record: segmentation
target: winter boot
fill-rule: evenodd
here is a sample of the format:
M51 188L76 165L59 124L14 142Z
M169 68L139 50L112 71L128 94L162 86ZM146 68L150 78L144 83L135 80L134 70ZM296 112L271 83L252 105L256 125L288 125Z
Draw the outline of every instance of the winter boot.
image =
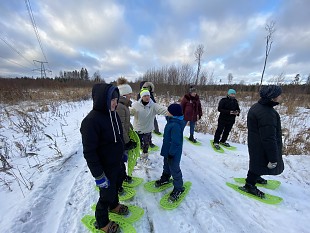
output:
M258 197L263 199L264 197L265 199L265 193L264 193L258 189L255 185L253 185L246 183L243 187L239 187L239 189L246 192L254 195Z
M230 144L226 142L220 142L220 144L226 147L230 147Z
M169 197L169 201L174 202L178 200L181 195L185 190L185 189L183 186L182 189L178 189L178 190L174 188L172 192L170 193Z
M132 183L132 181L133 181L131 176L126 175L124 181L128 183Z
M213 142L213 145L216 150L220 150L221 148L220 149L219 143L217 143Z
M193 142L194 143L196 143L197 142L195 138L194 139L193 135L190 135L189 140Z
M267 184L267 180L266 180L261 177L259 177L256 181L256 183L261 184Z
M110 221L106 226L100 229L102 231L105 233L118 233L120 232L120 228L118 224L113 221ZM95 222L94 224L96 229L98 229L97 223Z
M127 206L122 204L118 204L117 207L109 211L112 213L115 213L116 214L125 216L129 214L129 210Z
M169 176L165 174L163 174L160 179L155 181L155 187L159 187L165 184L168 184L170 181L170 176Z

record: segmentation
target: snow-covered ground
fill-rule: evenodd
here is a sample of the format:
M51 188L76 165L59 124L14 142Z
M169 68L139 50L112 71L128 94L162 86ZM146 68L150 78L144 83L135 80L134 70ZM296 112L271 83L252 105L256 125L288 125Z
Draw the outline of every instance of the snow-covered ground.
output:
M235 151L227 151L223 154L219 154L212 149L209 141L214 136L206 134L196 133L196 137L203 145L195 146L184 139L183 154L181 165L184 181L192 181L192 188L184 201L177 209L170 211L162 209L159 205L160 198L171 189L161 193L149 193L145 191L142 184L136 188L137 194L132 200L124 203L138 205L144 209L145 213L141 220L133 224L138 233L155 232L161 233L242 232L260 233L265 232L294 232L304 233L309 232L310 226L310 168L310 155L284 156L285 168L283 174L276 176L264 177L281 181L281 186L275 190L260 189L264 191L281 197L285 200L280 205L268 205L239 194L225 185L226 181L233 182L233 177L245 177L248 167L248 154L246 145L231 143L239 149ZM15 167L5 172L1 172L0 201L0 232L11 233L36 233L43 232L47 233L88 232L80 220L86 214L92 214L91 205L97 201L98 193L94 188L94 181L86 165L82 152L81 139L79 129L80 123L92 106L92 101L76 103L65 103L52 112L37 113L38 125L42 127L32 134L31 139L25 133L17 132L13 135L7 119L1 119L1 154L12 155L6 160ZM134 171L133 175L148 181L159 178L162 171L162 158L158 152L152 152L149 157L155 166L154 170L144 168ZM153 135L154 144L161 146L163 137ZM157 116L162 132L165 124L165 117ZM28 153L28 156L14 156L9 150L20 153ZM5 139L15 141L14 147L6 143ZM185 127L184 136L189 135L189 128ZM34 184L31 190L26 188ZM14 174L19 179L12 179ZM19 152L16 148L21 148Z

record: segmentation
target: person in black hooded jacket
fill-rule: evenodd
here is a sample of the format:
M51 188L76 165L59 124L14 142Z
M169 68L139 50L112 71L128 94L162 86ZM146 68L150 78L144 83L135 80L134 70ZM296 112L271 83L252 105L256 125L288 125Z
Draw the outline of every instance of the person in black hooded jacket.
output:
M256 183L267 184L268 181L262 178L261 175L277 175L282 173L284 169L284 165L282 157L282 137L281 122L279 114L273 107L280 103L282 90L280 86L272 85L260 87L260 100L251 107L247 116L248 138L248 148L250 160L249 163L249 168L246 180L246 184L241 189L247 192L262 198L266 195L256 187Z
M119 203L118 192L122 177L122 166L124 150L124 142L121 121L115 109L117 105L119 97L119 92L118 88L110 84L99 83L94 85L92 90L93 108L87 116L82 120L80 131L82 136L83 152L88 166L92 175L95 179L96 184L100 191L95 213L97 227L105 232L110 232L114 229L118 229L120 227L114 222L109 220L108 211L123 215L128 214L128 207Z
M226 142L226 141L231 130L235 122L235 117L240 115L240 110L238 102L235 97L236 93L237 92L233 89L229 89L226 97L221 99L218 106L218 110L220 113L218 120L218 125L215 133L214 138L213 144L215 149L220 150L220 148L219 144L221 144L226 147L230 147L230 144Z

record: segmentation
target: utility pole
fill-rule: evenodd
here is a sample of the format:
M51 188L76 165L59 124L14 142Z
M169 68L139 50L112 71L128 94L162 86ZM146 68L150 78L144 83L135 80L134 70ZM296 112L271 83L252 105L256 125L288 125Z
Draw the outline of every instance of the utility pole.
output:
M33 59L34 64L35 62L40 63L41 67L42 68L33 69L33 71L35 71L40 70L41 72L41 78L44 78L42 77L46 78L46 72L45 66L44 68L44 63L49 63L47 62L40 61L34 60ZM48 72L52 72L49 70L47 70Z

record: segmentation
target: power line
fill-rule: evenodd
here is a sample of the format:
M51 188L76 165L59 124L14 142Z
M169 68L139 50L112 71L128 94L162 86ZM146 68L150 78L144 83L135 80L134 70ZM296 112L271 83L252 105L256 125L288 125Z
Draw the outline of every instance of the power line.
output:
M32 65L34 64L26 58L15 48L4 39L5 38L0 37L1 40L14 51L27 61Z
M43 48L39 34L35 21L32 11L31 4L30 6L30 2L29 0L25 0L26 7L30 18L30 20L34 29L35 33L36 36L39 43L40 48L45 60L45 62L44 63L48 63L46 56L44 52ZM42 65L43 63L41 63L41 67Z
M20 66L28 69L31 70L30 68L20 64L14 61L12 61L8 59L1 56L0 57L4 59L4 60L8 60L6 61L16 64Z

